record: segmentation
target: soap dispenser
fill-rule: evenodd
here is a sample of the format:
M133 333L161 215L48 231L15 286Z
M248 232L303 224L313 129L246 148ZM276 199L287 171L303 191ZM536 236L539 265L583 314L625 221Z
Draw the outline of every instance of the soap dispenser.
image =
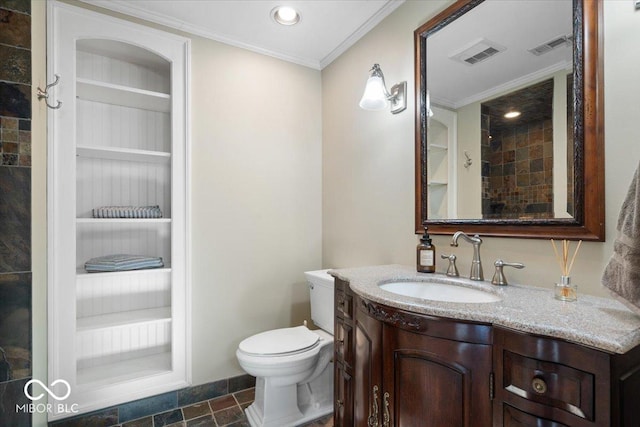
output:
M417 247L417 271L425 273L435 273L436 247L432 243L432 241L427 231L428 227L424 224L424 234L420 237L420 242Z

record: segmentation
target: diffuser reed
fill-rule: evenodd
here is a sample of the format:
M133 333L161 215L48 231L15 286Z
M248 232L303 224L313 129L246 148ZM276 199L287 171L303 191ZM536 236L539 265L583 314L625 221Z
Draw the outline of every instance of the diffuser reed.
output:
M553 239L550 240L553 248L556 259L562 271L561 283L556 283L555 288L555 298L565 301L575 301L577 298L577 286L571 284L570 275L571 271L582 242L582 240L579 241L574 251L572 256L570 256L570 242L567 240L562 240L562 256L559 252Z

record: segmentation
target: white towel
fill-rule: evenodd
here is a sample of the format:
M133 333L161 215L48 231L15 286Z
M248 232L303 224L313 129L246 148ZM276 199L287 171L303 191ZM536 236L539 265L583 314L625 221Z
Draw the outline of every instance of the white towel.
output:
M618 235L614 243L614 251L608 264L605 268L602 279L602 285L607 288L612 295L636 313L640 315L640 164L636 171L621 209L617 225Z

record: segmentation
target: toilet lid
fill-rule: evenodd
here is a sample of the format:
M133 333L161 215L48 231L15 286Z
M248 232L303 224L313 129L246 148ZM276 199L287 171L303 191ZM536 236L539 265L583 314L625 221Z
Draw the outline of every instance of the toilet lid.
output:
M319 336L304 326L285 328L267 331L252 336L242 341L239 345L239 349L245 353L260 355L273 355L297 352L313 346L319 341Z

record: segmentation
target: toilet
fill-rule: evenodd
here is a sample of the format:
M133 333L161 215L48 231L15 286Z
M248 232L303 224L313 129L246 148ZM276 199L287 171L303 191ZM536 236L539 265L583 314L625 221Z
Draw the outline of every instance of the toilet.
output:
M236 354L239 363L246 372L256 377L255 400L246 410L248 420L252 427L279 427L296 426L329 414L333 412L333 376L334 282L333 277L327 274L328 269L304 272L310 290L311 310L311 317L314 323L322 329L311 330L305 325L262 332L245 339L239 344Z

